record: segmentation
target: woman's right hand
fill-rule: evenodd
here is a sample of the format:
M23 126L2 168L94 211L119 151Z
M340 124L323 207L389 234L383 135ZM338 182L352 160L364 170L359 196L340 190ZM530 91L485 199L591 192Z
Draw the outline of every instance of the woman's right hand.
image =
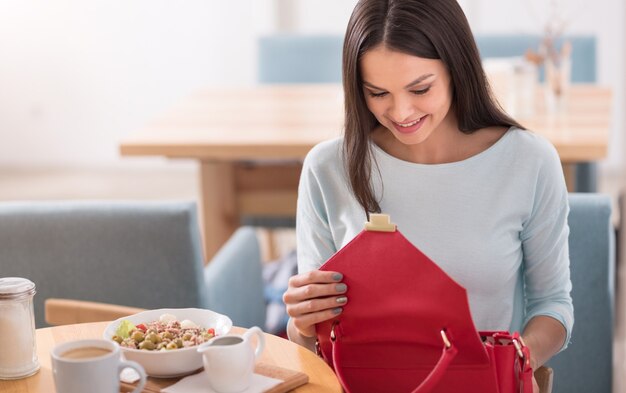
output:
M337 272L313 270L309 272L293 276L289 279L288 288L283 297L287 312L292 320L292 324L303 337L311 337L315 335L315 324L335 317L342 312L342 307L347 303L347 298L344 294L347 290L346 284L340 282L343 278L342 274Z

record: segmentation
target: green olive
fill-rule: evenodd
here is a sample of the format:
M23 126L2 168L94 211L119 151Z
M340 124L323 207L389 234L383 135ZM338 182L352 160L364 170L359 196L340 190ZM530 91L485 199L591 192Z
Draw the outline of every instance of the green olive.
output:
M139 346L139 349L148 350L154 350L156 346L155 345L152 341L148 340L144 340Z
M160 336L158 334L154 333L150 333L144 338L156 344L160 343L162 341Z
M121 344L123 340L122 338L116 335L115 334L112 338L113 341L115 341L119 344Z
M144 335L141 331L137 330L133 332L131 336L131 339L138 343L143 342L145 337Z

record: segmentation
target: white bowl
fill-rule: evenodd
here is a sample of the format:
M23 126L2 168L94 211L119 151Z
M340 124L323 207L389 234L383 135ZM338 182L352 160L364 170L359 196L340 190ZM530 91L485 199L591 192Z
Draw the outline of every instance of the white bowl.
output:
M203 367L202 355L197 352L197 346L165 351L151 351L120 347L125 358L137 362L142 365L148 375L162 378L179 376L188 374ZM186 309L159 309L146 311L118 319L108 324L103 333L105 339L111 340L122 320L127 320L135 324L146 323L158 320L163 313L172 314L180 321L187 319L192 321L205 329L214 328L217 336L228 334L232 327L232 322L230 318L224 315L205 309L188 308Z

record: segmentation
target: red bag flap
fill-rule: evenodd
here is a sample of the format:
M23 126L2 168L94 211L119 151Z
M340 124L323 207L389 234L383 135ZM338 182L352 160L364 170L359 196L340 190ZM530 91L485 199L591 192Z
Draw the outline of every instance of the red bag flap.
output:
M364 355L368 351L383 351L390 346L406 346L406 342L422 344L413 346L414 356L403 360L407 367L433 364L440 356L442 345L440 332L443 328L458 350L458 354L452 365L474 365L478 367L489 367L489 357L471 318L466 290L452 279L431 260L412 244L399 231L389 232L363 231L327 261L319 270L337 271L343 274L349 300L342 313L337 318L317 324L316 328L321 349L327 359L330 348L328 340L333 322L339 321L343 343L347 346L352 342L369 344L363 347ZM344 359L348 362L360 360L356 359Z

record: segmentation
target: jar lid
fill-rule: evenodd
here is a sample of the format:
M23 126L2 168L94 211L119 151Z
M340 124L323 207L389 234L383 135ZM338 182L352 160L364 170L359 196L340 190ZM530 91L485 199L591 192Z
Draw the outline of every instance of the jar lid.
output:
M4 278L0 278L0 300L5 299L13 299L29 295L35 295L35 284L31 281L27 279L23 278L15 277L6 277Z

